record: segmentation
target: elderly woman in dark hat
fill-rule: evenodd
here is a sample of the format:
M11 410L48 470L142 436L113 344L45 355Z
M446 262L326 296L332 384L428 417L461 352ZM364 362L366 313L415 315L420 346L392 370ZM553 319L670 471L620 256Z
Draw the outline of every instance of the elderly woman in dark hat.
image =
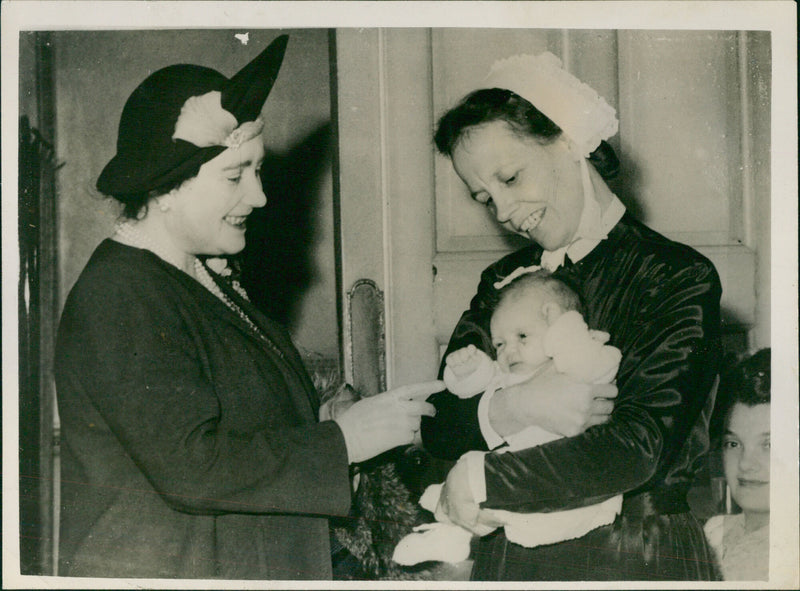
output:
M437 382L401 388L358 402L333 420L318 422L319 399L287 333L252 306L242 288L226 273L225 258L243 250L247 214L266 203L259 176L264 151L260 113L283 59L288 37L280 37L230 80L212 69L180 64L154 72L130 95L121 117L116 154L99 177L97 189L123 203L124 212L114 234L97 248L66 301L58 336L56 374L63 437L60 575L79 576L322 579L331 577L328 522L325 516L347 514L350 503L349 465L411 441L421 415L433 412L424 399L442 385Z

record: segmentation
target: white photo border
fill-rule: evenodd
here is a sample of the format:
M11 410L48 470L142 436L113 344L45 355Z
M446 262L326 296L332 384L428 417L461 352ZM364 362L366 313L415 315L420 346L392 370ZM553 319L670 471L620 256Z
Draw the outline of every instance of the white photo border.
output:
M137 29L193 29L210 28L251 29L254 22L262 29L365 27L438 27L610 29L684 29L769 30L772 35L772 156L771 213L772 257L771 282L773 390L779 393L773 405L772 426L774 442L772 474L790 475L772 483L772 511L782 517L771 521L770 588L797 588L800 583L798 524L798 343L797 221L798 211L797 162L797 52L796 3L788 1L461 2L401 2L66 2L10 1L2 2L2 149L2 255L3 381L3 588L102 588L241 589L380 588L384 589L417 588L419 584L394 581L383 583L90 579L20 576L19 569L18 527L18 380L16 279L19 275L17 222L17 160L19 52L18 34L22 31ZM765 583L591 583L591 588L611 589L626 588L762 588ZM588 588L590 584L560 583L511 583L503 588ZM425 582L425 588L457 589L488 588L488 584L457 582Z

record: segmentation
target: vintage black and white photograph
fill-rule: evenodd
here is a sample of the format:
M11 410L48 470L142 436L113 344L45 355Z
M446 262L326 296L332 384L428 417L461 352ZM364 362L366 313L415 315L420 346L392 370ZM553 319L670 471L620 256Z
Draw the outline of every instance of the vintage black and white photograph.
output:
M300 588L505 588L521 581L527 585L794 588L800 583L798 562L797 135L796 6L790 2L710 2L695 14L689 2L388 2L115 3L106 14L100 2L3 2L3 588L272 588L279 583Z

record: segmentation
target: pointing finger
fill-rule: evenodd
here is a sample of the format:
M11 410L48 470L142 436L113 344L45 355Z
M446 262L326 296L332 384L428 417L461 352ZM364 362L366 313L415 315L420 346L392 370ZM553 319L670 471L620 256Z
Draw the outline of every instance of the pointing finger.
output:
M436 415L436 410L434 406L429 403L422 401L399 401L400 403L408 414L419 417L423 415L432 417Z
M394 396L399 400L419 400L423 401L435 392L439 392L445 389L444 381L438 380L433 381L402 386L391 391Z

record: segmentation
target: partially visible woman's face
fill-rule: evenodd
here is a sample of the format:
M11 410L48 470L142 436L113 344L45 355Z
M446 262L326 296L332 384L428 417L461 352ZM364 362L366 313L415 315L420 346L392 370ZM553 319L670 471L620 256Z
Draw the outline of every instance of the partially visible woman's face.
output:
M723 442L723 463L726 480L734 500L746 512L769 512L770 470L770 404L759 404L751 407L737 402L732 409Z
M576 233L583 208L583 191L579 165L570 154L565 143L558 141L543 146L533 138L521 138L504 121L495 121L469 128L453 150L452 161L456 172L469 189L472 198L488 207L499 223L511 231L529 238L547 250L555 250L568 244Z
M170 209L167 222L171 240L187 254L228 255L240 252L245 246L246 218L253 210L266 204L266 198L262 189L260 171L265 152L261 137L259 136L246 142L236 149L227 149L218 156L202 165L197 176L185 182L173 193L166 197Z

